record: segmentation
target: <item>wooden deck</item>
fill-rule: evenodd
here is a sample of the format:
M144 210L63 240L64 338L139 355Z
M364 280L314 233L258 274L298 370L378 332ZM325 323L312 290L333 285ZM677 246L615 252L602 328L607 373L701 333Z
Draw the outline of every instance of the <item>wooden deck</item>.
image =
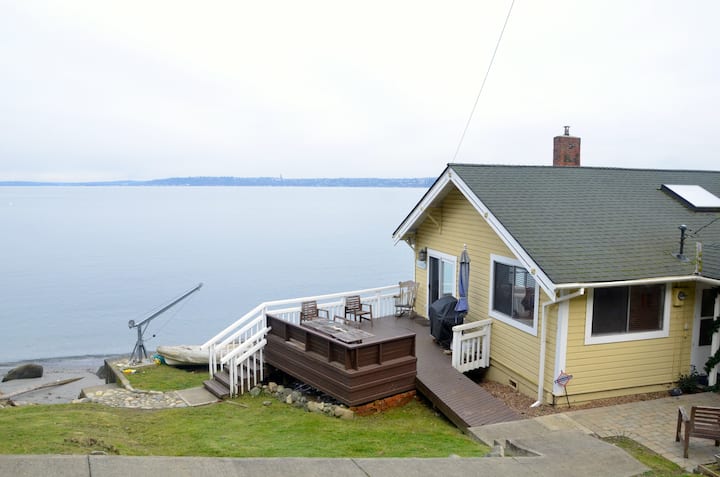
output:
M268 335L264 353L266 363L332 396L346 405L355 406L415 389L416 363L414 334L407 330L399 329L390 334L376 334L368 323L364 331L352 326L346 327L349 331L339 334L322 330L322 328L296 325L268 315L268 326L272 329Z
M373 320L373 326L368 322L362 322L361 329L371 333L379 340L388 339L394 336L407 336L410 332L415 334L414 354L417 359L417 371L414 386L423 395L441 412L460 429L521 419L519 415L463 374L451 367L451 356L444 354L439 346L434 343L429 331L429 321L419 316L414 318L389 316ZM270 355L266 354L271 365L280 358L278 354L271 351ZM273 340L268 340L268 349L272 348ZM406 380L400 387L407 387Z

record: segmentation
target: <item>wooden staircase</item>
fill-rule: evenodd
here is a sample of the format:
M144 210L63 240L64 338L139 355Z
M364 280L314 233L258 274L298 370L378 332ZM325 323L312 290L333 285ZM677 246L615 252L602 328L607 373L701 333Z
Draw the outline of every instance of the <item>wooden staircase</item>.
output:
M221 371L215 372L212 379L206 380L203 383L204 387L211 393L220 399L226 399L232 394L242 394L243 384L238 382L235 390L231 394L231 386L229 372L225 366ZM252 387L250 381L258 382L263 374L258 371L257 381L253 370L265 365L258 358L251 358L251 362L246 361L243 365L240 365L238 371L242 370L241 374L245 377L244 389L247 390ZM249 363L253 363L251 367Z
M204 387L211 393L220 399L227 399L230 395L230 379L228 370L224 369L220 372L216 372L212 379L206 380L203 383Z

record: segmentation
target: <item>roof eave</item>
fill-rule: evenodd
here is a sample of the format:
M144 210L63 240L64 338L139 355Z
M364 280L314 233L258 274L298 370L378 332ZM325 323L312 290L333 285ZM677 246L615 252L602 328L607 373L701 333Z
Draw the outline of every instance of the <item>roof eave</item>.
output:
M451 172L448 166L399 226L393 234L393 239L395 244L402 240L406 239L407 235L413 231L422 221L426 209L446 190L451 181Z
M560 283L555 286L557 290L564 290L582 288L601 288L623 286L646 285L652 284L669 283L696 282L705 283L714 286L720 286L720 280L698 275L685 275L681 276L669 276L639 279L597 282Z
M556 286L495 216L491 213L489 209L449 165L392 235L395 243L406 238L423 220L425 211L429 207L445 193L451 185L455 186L510 250L513 254L534 277L543 290L551 297L556 297Z

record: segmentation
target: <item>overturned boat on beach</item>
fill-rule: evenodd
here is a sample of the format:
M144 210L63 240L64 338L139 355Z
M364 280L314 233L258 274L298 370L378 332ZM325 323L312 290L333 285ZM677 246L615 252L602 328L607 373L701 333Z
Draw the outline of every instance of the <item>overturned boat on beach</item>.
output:
M199 345L175 345L171 346L158 346L156 352L160 356L162 357L165 363L171 366L185 366L208 365L209 361L209 354L208 350L201 350Z

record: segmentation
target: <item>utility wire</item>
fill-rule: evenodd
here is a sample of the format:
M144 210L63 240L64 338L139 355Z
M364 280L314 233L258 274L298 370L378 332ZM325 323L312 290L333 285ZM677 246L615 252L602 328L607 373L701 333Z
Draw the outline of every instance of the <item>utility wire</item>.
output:
M698 229L691 232L690 236L696 237L699 233L699 232L708 227L719 220L720 220L720 216L719 216L712 220L708 223L702 226Z
M488 77L501 42L502 38L510 17L515 0L512 0L504 23L491 58L487 69L469 116L451 162L455 162L457 156L461 147L470 124L478 103Z

